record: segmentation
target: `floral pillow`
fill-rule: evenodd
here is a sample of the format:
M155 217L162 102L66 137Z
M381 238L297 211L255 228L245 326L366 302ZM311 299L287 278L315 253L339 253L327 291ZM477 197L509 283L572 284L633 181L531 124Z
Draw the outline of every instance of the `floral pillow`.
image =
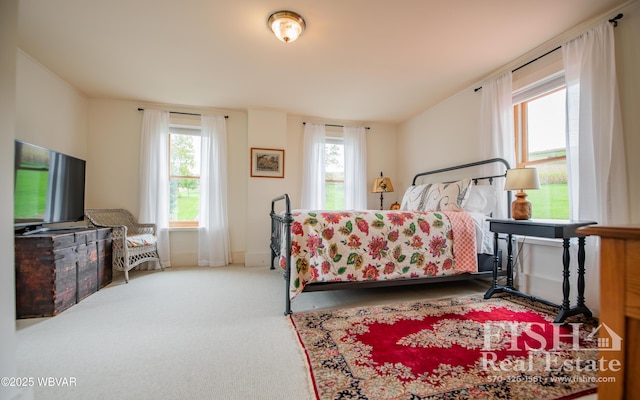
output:
M410 210L424 210L425 193L425 189L429 186L425 184L420 185L410 186L405 192L402 200L400 209L405 211Z
M456 182L431 184L425 189L424 200L424 211L463 211L465 205L469 197L471 190L471 179L467 178Z

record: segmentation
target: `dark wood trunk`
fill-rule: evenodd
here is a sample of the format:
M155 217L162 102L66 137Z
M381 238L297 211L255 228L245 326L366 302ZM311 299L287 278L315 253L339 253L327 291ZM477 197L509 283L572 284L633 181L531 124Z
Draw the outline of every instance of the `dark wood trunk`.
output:
M16 318L53 316L67 309L111 282L112 278L111 241L111 230L107 228L66 232L51 232L44 234L25 236L19 235L15 237L16 305Z

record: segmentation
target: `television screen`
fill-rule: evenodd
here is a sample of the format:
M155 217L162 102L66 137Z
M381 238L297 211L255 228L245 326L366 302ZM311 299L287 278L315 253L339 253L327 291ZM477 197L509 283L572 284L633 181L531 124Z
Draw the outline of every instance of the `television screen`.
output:
M85 171L86 161L24 142L15 141L15 153L14 220L16 225L20 226L77 221L83 219L84 211Z

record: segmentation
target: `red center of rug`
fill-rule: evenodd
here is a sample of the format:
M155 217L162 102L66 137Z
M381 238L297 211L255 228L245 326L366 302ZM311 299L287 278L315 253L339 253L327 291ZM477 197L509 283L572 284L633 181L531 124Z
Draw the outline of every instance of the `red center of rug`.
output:
M530 351L543 350L551 350L554 345L554 326L536 312L515 312L506 308L498 308L489 312L483 311L473 311L464 315L456 314L446 314L435 316L428 316L420 320L403 319L392 324L374 323L368 325L368 332L356 335L358 341L365 345L371 346L370 359L358 361L360 363L375 363L375 365L402 365L410 368L415 376L434 373L443 364L449 364L468 371L475 368L483 358L483 353L491 352L490 359L495 362L503 361L508 357L526 357ZM487 330L499 326L504 326L509 337L509 343L503 347L491 345L487 349L485 341ZM570 342L571 329L563 326L558 328L560 333L558 340L565 342ZM529 331L511 337L511 328L518 323L525 323L521 326L529 326Z

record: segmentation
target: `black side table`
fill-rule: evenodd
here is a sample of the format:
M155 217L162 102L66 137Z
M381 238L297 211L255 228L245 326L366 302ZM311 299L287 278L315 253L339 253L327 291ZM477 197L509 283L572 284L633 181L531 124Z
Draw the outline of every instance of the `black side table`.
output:
M592 313L586 306L584 302L585 278L585 235L576 232L577 228L597 223L589 221L537 220L490 219L490 229L494 234L494 257L492 286L484 295L485 300L491 297L496 293L505 292L560 308L554 323L562 323L567 318L574 315L581 314L591 317ZM563 301L561 305L523 293L513 286L513 260L512 237L513 235L530 236L544 238L554 238L563 239ZM578 279L577 284L578 288L577 305L572 308L569 301L570 287L569 273L570 259L569 247L571 238L578 238ZM507 249L508 254L507 263L507 280L506 285L498 285L498 240L499 234L508 234Z

